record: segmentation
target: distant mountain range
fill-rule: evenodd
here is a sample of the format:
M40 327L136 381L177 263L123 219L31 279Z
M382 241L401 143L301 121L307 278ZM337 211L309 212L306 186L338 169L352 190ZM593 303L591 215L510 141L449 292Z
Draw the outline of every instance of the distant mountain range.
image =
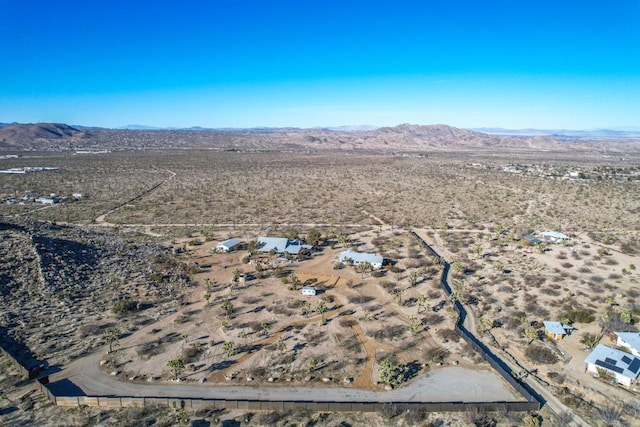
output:
M540 150L557 151L580 150L640 152L640 139L636 139L630 130L567 131L545 130L509 130L497 128L487 128L471 130L457 128L445 125L422 125L402 124L394 127L352 126L310 129L288 128L222 129L209 129L198 127L183 129L160 129L132 124L123 129L94 128L52 123L8 124L0 126L0 150L60 150L93 149L125 150L134 149L192 148L242 151L273 150L364 150L404 152L505 149L510 150Z
M518 135L529 136L540 135L588 138L600 138L604 137L625 138L640 138L640 128L603 129L579 130L555 129L515 129L493 128L473 128L474 131L498 135Z

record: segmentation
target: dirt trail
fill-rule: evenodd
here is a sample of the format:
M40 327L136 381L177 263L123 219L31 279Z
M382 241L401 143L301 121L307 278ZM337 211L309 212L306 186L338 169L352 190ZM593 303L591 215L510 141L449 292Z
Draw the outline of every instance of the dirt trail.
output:
M103 214L102 214L95 218L95 225L106 226L112 226L116 225L106 221L106 217L124 206L145 196L149 194L161 186L166 184L176 176L176 173L170 170L166 169L164 170L171 175L163 181L144 191L132 198L126 201L121 203L114 208Z

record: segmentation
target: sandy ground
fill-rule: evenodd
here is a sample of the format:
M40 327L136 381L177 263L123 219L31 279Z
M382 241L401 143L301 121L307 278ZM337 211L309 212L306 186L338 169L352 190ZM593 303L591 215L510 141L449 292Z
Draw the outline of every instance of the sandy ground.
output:
M177 312L122 339L117 351L109 355L95 355L72 364L54 378L60 380L66 377L88 394L166 395L185 392L187 396L217 396L233 390L245 398L262 395L300 397L299 391L316 390L307 396L331 398L424 401L501 401L518 399L517 395L485 364L478 365L456 352L459 344L447 343L453 354L444 365L423 366L409 385L387 393L376 384L377 360L385 355L396 355L402 362L422 364L424 350L443 344L433 333L439 328L426 328L414 336L408 330L408 316L418 314L418 307L400 305L378 284L379 280L370 274L363 276L350 267L336 270L332 267L336 256L344 247L325 247L322 253L307 261L288 263L283 266L296 274L302 284L310 279L321 292L316 297L303 297L299 291L291 290L276 278L257 279L241 283L232 283L233 270L255 273L255 265L241 263L247 252L212 254L211 247L230 236L224 235L218 240L188 246L184 262L197 262L204 270L193 277L201 285L185 302L185 306ZM180 375L188 384L173 384L167 362L181 355L185 347L199 345L204 350ZM173 337L160 353L148 358L140 356L139 349L143 344L168 336ZM372 338L376 330L402 324L407 331L400 337L382 341ZM310 312L304 316L299 309L286 309L293 300L309 301ZM370 242L378 233L366 233L359 238L362 251L375 249ZM425 291L420 286L410 287L404 283L403 299L416 297ZM227 317L219 306L225 298L233 302L234 313ZM373 307L378 321L363 322L361 318L365 309ZM313 311L320 298L327 302L328 312L323 316ZM238 351L232 355L222 354L224 342L233 342ZM265 322L273 324L265 334L247 325ZM358 340L355 351L346 351L343 343L354 337ZM404 240L408 235L389 230L382 232ZM440 327L452 327L454 318L451 314ZM210 303L202 298L208 286L212 289ZM96 366L102 359L113 363L101 370ZM316 369L306 369L311 358L319 362ZM197 237L173 242L178 248ZM285 346L284 350L275 350L274 345L282 340ZM364 298L365 304L351 303L354 297ZM107 375L118 370L118 378ZM279 262L267 256L269 262Z

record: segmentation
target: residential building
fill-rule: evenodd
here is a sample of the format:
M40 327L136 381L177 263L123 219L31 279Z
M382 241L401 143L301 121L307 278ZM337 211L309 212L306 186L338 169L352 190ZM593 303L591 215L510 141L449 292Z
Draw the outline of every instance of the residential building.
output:
M560 232L552 231L544 231L540 233L540 237L542 241L553 243L556 243L569 240L568 236Z
M586 366L586 371L598 374L600 374L599 369L603 370L613 377L614 382L629 388L636 380L640 371L640 358L634 356L628 353L600 344L589 354L585 360Z
M230 252L234 250L240 243L238 240L234 239L231 239L224 241L215 246L216 251L221 252Z
M274 252L280 254L287 253L291 255L296 255L300 253L309 252L312 248L312 246L303 244L301 240L298 239L291 241L284 237L266 237L260 236L257 240L261 246L259 250L261 252Z
M627 348L635 357L640 357L640 332L616 332L617 337L617 345L621 347Z
M382 268L384 262L384 258L378 255L369 253L363 253L349 250L341 252L338 256L338 261L345 263L352 263L356 265L367 262L371 264L374 269L378 269Z

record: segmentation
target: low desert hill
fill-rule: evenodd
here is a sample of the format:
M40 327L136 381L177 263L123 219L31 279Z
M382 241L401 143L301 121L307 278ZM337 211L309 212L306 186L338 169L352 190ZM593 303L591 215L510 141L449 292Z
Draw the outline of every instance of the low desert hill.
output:
M636 152L640 151L640 144L612 140L608 141L560 140L548 135L502 135L490 134L442 125L418 125L404 124L393 127L351 130L282 128L232 129L127 129L75 128L67 125L39 123L35 124L13 124L0 128L0 149L11 150L76 150L80 149L109 150L186 149L193 148L232 151L288 151L353 150L404 152L463 151L488 150L525 150L568 151L572 150Z
M0 148L28 149L51 148L57 146L61 141L65 145L90 136L87 132L70 126L65 124L51 123L38 123L34 124L10 124L0 127Z

